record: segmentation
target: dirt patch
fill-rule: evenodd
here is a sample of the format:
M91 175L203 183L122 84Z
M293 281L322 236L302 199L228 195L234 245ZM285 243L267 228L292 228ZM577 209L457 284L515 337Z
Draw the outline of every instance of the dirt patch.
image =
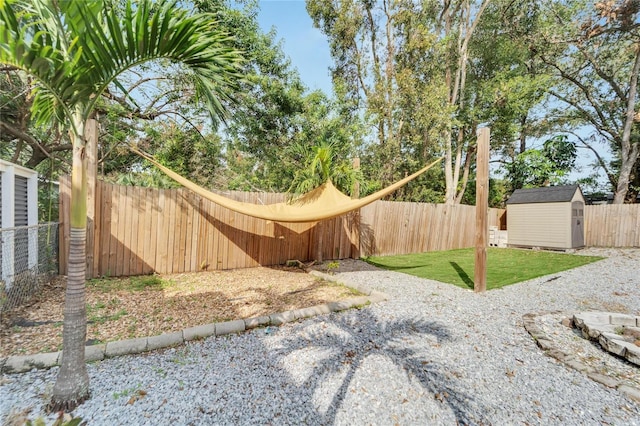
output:
M159 275L113 279L90 280L86 285L87 315L88 320L87 341L91 344L163 334L202 324L259 316L340 300L353 296L358 293L346 287L313 276L298 268L274 267L257 267L248 269L167 275ZM40 295L27 306L4 313L0 322L0 356L17 355L56 351L61 349L64 296L66 277L57 277L50 283L45 285Z

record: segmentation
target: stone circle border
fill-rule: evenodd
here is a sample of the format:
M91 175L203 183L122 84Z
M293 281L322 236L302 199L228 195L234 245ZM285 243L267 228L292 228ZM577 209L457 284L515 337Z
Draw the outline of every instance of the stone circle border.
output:
M566 366L585 374L591 379L607 387L616 389L628 398L640 404L640 388L622 383L614 378L598 373L591 367L577 360L573 354L568 354L558 347L552 340L535 322L535 317L552 314L561 314L564 312L558 311L547 311L549 312L531 313L523 314L523 321L524 327L534 340L539 347L549 356L561 362Z

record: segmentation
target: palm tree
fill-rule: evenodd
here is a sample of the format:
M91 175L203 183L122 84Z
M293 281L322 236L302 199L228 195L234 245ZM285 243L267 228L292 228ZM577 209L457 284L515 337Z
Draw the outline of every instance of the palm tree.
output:
M334 142L321 141L319 142L313 141L310 143L296 142L289 147L290 155L299 161L301 167L295 171L294 177L288 191L293 196L306 193L328 181L332 182L337 188L346 193L352 193L354 185L363 183L364 179L360 170L354 167L347 153L348 148L342 147Z
M87 174L85 128L102 94L111 87L127 92L117 79L123 73L150 60L167 60L184 65L192 74L198 95L206 100L212 117L223 117L222 100L229 97L239 78L237 67L241 57L231 47L230 38L217 30L212 15L192 13L178 8L175 1L129 0L94 0L72 1L40 0L2 0L0 4L0 62L19 69L32 76L36 82L32 111L33 118L40 125L60 124L68 129L73 148L69 264L64 313L63 346L61 366L49 405L51 411L71 410L90 396L89 381L84 358L86 330L85 281L86 216Z

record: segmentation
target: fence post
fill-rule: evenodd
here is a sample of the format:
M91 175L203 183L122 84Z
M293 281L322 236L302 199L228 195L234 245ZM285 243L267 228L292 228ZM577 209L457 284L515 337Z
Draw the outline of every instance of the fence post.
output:
M490 129L485 127L478 130L477 149L476 184L476 227L475 231L476 241L475 257L474 288L474 292L484 292L486 289L486 266L487 254L486 249L487 245L488 219L488 183L489 167L488 169Z

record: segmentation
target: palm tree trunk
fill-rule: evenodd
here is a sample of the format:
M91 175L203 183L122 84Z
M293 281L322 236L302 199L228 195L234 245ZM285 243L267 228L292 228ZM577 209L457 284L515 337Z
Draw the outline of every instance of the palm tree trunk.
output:
M65 299L63 334L63 350L60 370L53 390L53 394L48 407L49 411L71 411L89 397L89 379L85 362L86 318L85 291L85 260L86 228L81 229L71 228L70 235L70 249L68 265L68 275Z
M84 122L76 120L76 132L70 132L74 147L71 186L70 247L68 261L68 273L65 300L63 330L63 347L61 365L53 391L52 398L48 406L48 411L70 411L90 397L89 386L89 379L85 362L85 347L87 323L86 318L85 286L86 274L86 198L87 190L85 144L82 136L84 132Z

